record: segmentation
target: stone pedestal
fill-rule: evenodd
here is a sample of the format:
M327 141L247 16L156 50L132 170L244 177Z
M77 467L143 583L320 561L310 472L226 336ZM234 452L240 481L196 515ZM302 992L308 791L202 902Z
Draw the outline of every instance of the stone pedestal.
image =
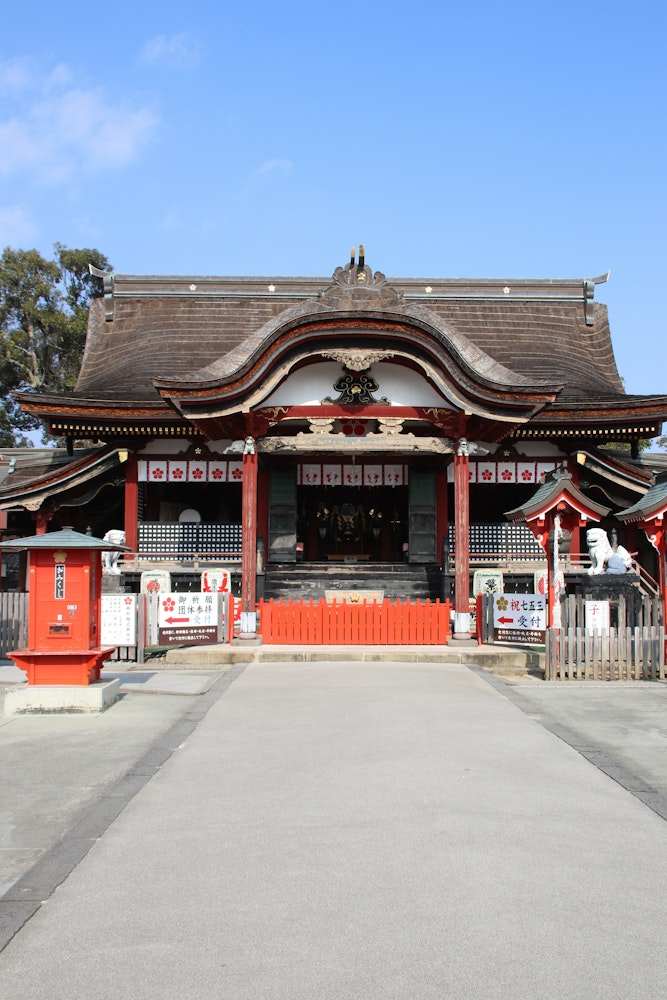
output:
M575 585L575 593L580 594L589 600L617 600L619 596L632 597L638 596L640 579L638 574L627 573L625 574L599 574L580 578Z
M109 681L102 681L87 685L20 685L6 688L4 700L4 715L33 714L67 714L100 713L116 702L121 682L120 677Z

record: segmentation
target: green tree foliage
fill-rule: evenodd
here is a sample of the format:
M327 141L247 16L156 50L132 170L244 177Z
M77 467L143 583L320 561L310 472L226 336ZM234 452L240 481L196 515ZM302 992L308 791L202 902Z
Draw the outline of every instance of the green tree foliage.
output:
M6 247L0 259L0 446L25 446L31 443L25 433L42 428L40 423L20 410L11 393L16 390L39 392L65 392L74 388L85 342L88 312L90 300L103 294L102 281L89 273L89 263L102 270L110 270L108 259L95 249L71 249L55 243L53 259L47 259L36 250L17 250Z

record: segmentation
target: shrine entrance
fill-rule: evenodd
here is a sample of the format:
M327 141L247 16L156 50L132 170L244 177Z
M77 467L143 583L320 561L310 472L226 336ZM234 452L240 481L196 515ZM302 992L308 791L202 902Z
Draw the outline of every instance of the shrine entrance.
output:
M321 562L354 561L374 563L437 563L436 480L434 467L422 464L411 467L409 479L407 465L345 465L305 463L296 468L292 465L275 465L269 473L268 540L268 562Z
M398 562L406 559L408 538L408 486L395 487L340 486L324 489L300 487L297 492L298 519L297 528L299 543L303 545L302 557L304 561L328 561L353 560L379 562Z

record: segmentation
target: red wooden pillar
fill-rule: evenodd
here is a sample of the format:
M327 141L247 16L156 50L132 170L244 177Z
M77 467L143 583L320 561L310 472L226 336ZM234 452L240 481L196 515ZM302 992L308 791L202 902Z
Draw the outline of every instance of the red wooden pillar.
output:
M465 438L460 438L454 458L455 541L455 610L454 639L470 639L469 631L470 615L469 611L470 587L469 558L469 462L467 442Z
M663 612L663 620L665 620L667 613L667 568L666 561L667 539L663 530L661 531L659 542L657 546L659 569L659 579L658 579Z
M126 544L134 554L138 551L138 461L136 455L129 455L125 464L124 526Z
M243 458L242 501L242 615L241 632L247 635L256 633L256 559L257 537L257 488L258 472L256 448L253 438L247 438Z
M656 517L640 521L638 525L645 533L647 538L658 554L658 581L663 614L663 620L667 620L667 526L665 520L664 512L660 512Z

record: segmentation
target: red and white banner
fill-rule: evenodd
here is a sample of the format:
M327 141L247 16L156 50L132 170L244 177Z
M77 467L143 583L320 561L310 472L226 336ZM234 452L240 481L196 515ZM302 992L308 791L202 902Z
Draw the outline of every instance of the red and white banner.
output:
M383 484L383 472L382 465L363 465L363 486L377 486Z
M497 483L497 463L493 462L477 462L477 483Z
M400 464L384 465L384 483L388 486L398 486L407 484L407 475L403 465Z
M176 482L205 483L210 482L217 483L241 481L243 474L242 461L221 460L141 459L138 463L138 481L143 482Z
M527 483L529 484L537 482L536 467L536 463L534 462L521 461L517 463L517 481L521 483Z
M168 460L168 482L183 482L187 481L187 469L188 465L187 461L177 460Z
M297 485L330 486L400 486L407 485L408 479L407 465L402 464L349 464L345 465L330 463L320 465L319 463L299 463L297 467Z
M301 477L303 485L320 486L322 482L322 466L318 463L311 463L302 465L302 475Z
M342 484L342 465L335 465L327 464L323 466L322 481L323 485L330 486L338 486Z
M469 483L474 484L540 484L541 476L552 471L560 465L558 461L545 462L527 461L470 461L469 466ZM452 462L448 467L448 482L454 482L454 466Z
M188 461L188 473L187 477L189 482L206 482L208 474L208 462L203 460Z
M517 482L517 462L509 462L499 462L497 468L497 482L502 483L513 484Z
M227 482L228 476L228 462L224 460L210 460L207 464L208 468L206 481L211 482L219 482L217 483Z

